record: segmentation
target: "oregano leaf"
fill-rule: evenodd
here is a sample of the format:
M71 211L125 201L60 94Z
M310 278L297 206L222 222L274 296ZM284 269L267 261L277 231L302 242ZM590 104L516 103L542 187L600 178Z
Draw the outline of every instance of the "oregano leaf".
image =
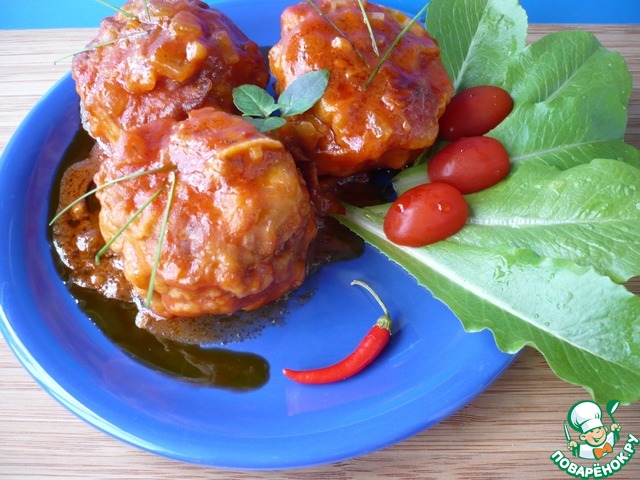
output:
M282 115L287 116L299 114L304 112L311 108L323 95L328 85L330 72L327 68L322 70L312 71L298 77L283 91L278 100L278 104Z
M280 117L257 118L249 117L244 118L255 126L259 132L263 133L269 131L279 128L285 124L286 120Z
M273 97L263 89L255 85L245 84L234 89L232 94L234 104L245 116L268 117L278 108Z

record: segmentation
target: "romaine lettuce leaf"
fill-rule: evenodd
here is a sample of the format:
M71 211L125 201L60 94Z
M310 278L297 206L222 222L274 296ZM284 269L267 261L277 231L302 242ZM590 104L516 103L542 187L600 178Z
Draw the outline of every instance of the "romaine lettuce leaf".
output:
M440 43L443 63L457 91L476 85L501 85L505 83L507 61L524 49L527 33L527 20L525 12L516 0L432 0L428 8L426 23L426 29Z
M433 0L429 5L426 28L439 42L444 63L457 91L477 85L495 85L505 88L515 101L514 111L489 135L501 141L510 154L514 165L531 162L567 168L599 158L612 158L638 165L640 161L638 150L624 143L623 139L627 124L627 106L632 88L632 79L624 59L620 54L606 50L592 33L578 30L557 32L546 36L529 46L525 46L527 26L526 15L516 0Z
M553 167L538 167L529 165L520 169L508 180L488 189L466 197L471 211L467 226L449 240L454 242L490 248L507 246L531 249L541 256L571 260L580 265L592 266L599 272L621 283L640 273L640 169L618 161L598 159L562 172Z
M571 30L552 33L545 36L519 53L516 61L510 63L504 88L508 90L517 103L531 103L548 102L558 96L582 98L590 88L603 88L619 95L620 104L627 105L632 89L632 80L623 57L619 53L606 50L592 33L579 30Z
M632 80L624 59L617 53L606 50L590 32L564 31L548 35L528 47L509 62L506 82L503 86L514 98L515 108L508 118L489 134L505 144L515 166L528 161L566 168L598 158L612 158L638 165L638 150L623 143L627 122L627 106L632 88Z
M619 161L608 159L596 159L589 163L563 171L551 166L527 164L503 181L493 187L466 197L469 208L469 217L464 228L448 241L483 247L497 247L504 245L519 248L530 248L540 255L571 260L582 265L588 265L617 282L624 282L640 273L640 169ZM400 194L411 187L406 179L393 185ZM377 213L384 214L384 209L378 208ZM423 183L426 174L423 169Z
M626 162L638 166L638 150L624 143L623 138L627 123L627 107L618 101L618 93L609 89L594 89L586 91L582 97L555 97L552 101L532 104L528 103L522 104L507 117L501 124L488 134L502 142L510 155L512 164L516 167L524 163L535 163L566 168L588 162L595 158L610 158Z
M491 84L504 87L514 96L515 110L490 135L502 141L512 158L512 172L501 184L467 197L471 212L466 227L447 240L421 248L400 247L387 240L381 227L388 204L364 209L349 206L339 220L408 271L456 314L469 332L490 328L500 349L513 353L527 344L539 350L559 377L585 387L600 402L614 397L628 403L640 399L640 298L619 284L640 273L640 175L638 150L623 142L632 79L622 56L606 50L589 32L567 31L549 35L526 47L526 16L516 0L431 0L426 27L440 43L444 63L458 91L476 85ZM419 162L393 179L394 187L400 192L427 181L426 165Z
M614 398L631 403L640 397L640 298L592 269L561 259L544 258L527 249L499 248L484 248L444 241L422 248L401 247L387 240L382 229L384 218L373 211L349 206L346 215L339 220L405 269L448 306L461 321L467 331L491 330L499 348L506 352L516 352L527 344L540 351L556 374L567 381L584 386L599 403Z

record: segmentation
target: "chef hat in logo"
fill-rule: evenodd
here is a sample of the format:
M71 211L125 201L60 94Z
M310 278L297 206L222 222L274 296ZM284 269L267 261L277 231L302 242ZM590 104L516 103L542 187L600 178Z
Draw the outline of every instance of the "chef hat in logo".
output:
M603 427L602 419L602 410L596 403L589 401L583 401L574 405L568 413L568 421L574 430L586 433L594 428Z

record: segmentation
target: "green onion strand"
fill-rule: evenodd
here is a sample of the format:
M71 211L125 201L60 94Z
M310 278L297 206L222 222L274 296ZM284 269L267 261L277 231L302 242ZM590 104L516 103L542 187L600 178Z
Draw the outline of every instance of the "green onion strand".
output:
M370 66L363 55L347 37L345 33L315 4L313 0L305 0L326 22L344 39L350 44L357 55L365 64L368 68Z
M95 1L116 11L124 15L129 18L138 20L139 21L138 17L104 0L95 0Z
M173 171L177 167L173 166L165 166L156 169L148 170L124 176L107 182L102 185L87 192L72 202L64 208L50 221L49 226L51 226L67 212L77 204L91 195L96 193L107 187L126 181L131 180L146 175L163 172Z
M151 17L150 12L148 7L148 3L147 0L143 0L145 1L143 2L146 15L148 23L149 22L151 22Z
M129 226L155 199L157 199L161 192L166 188L167 184L165 182L161 188L156 191L126 222L111 238L95 255L95 263L99 264L101 256L106 252L117 239Z
M55 65L64 60L89 51L106 46L111 45L123 40L133 39L149 32L146 31L141 31L133 34L124 36L87 47L83 49L59 58L53 62ZM129 18L134 19L142 23L140 19L136 16L104 0L94 0L120 13ZM144 6L148 22L151 22L151 18L147 1L144 0Z
M139 37L148 33L147 31L140 31L132 34L117 38L107 41L89 46L83 49L67 55L61 57L54 61L54 66L61 61L74 56L80 54L117 43L121 41L132 39Z
M170 210L172 205L175 191L176 181L175 173L171 181L171 187L169 192L167 201L158 238L156 252L148 288L148 292L146 302L148 308L150 308L158 268L163 244L166 234Z
M63 56L57 59L53 62L55 66L60 62L67 59L75 56L95 49L114 44L121 40L120 37L112 40L93 45L78 51Z
M373 30L363 2L362 0L358 0L359 5L363 16L363 20L368 30L371 39L372 47L375 53L379 58L380 54Z
M380 69L383 63L387 60L390 55L392 51L403 37L414 24L418 21L419 17L423 15L427 10L428 4L423 7L409 23L405 26L392 43L373 70L365 83L365 88L370 84L373 79Z

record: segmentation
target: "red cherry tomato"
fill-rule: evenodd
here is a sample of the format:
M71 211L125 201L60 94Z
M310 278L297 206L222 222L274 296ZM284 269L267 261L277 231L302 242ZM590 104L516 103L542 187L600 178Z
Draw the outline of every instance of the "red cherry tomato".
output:
M444 239L459 231L465 224L468 214L468 207L462 194L455 188L447 184L438 182L417 186L400 195L391 206L385 218L383 229L388 239L397 244L405 246L418 247L433 243Z
M493 138L480 136L460 139L446 146L435 154L428 164L428 177L433 182L443 182L453 186L465 194L476 192L494 185L506 177L510 170L510 160L509 155L501 143Z
M440 135L446 140L451 142L463 137L484 135L503 121L513 108L513 101L508 92L498 87L492 86L478 86L461 91L453 97L439 121Z

